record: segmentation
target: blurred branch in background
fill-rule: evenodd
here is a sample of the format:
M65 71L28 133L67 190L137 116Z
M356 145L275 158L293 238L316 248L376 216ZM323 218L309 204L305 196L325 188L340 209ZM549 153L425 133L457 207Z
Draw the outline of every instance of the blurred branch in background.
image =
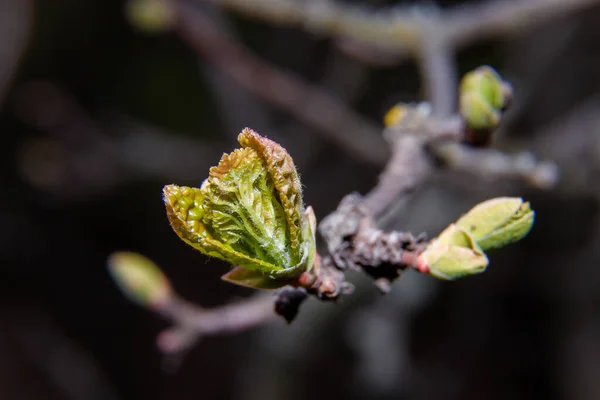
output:
M33 11L33 0L5 0L0 3L0 37L6 38L0 42L0 107L1 107L12 78L17 69L18 64L25 50L27 40L30 34Z
M247 51L240 45L229 39L226 33L218 28L202 11L190 4L188 0L174 0L176 17L176 29L183 39L196 51L218 67L226 72L241 85L259 97L284 110L317 129L324 135L340 146L369 163L381 165L387 157L387 151L376 127L370 122L327 93L271 66Z
M70 129L84 145L73 153L82 152L83 156L72 155L66 158L72 166L62 165L57 161L66 149L55 142L33 142L24 149L24 174L37 185L56 185L61 175L74 173L82 176L68 178L60 191L67 187L86 192L86 182L103 187L111 186L124 177L114 171L124 167L136 174L188 179L196 171L205 166L204 162L193 168L196 160L203 160L204 145L193 140L177 139L152 127L135 124L137 133L129 134L113 143L80 107L75 106L74 100L47 98L61 93L48 87L44 93L36 92L23 97L33 99L39 94L45 100L34 104L22 99L21 110L25 109L23 117L37 122L45 129L56 127L54 135L62 135L61 142L75 137L62 127L73 125ZM381 165L387 157L388 151L374 124L363 118L327 93L265 63L233 41L197 7L192 6L188 0L176 0L177 8L186 12L176 12L173 17L180 34L196 50L250 91L287 111L316 128L327 137L367 162ZM420 55L424 85L429 88L433 109L438 115L449 115L455 102L455 74L449 37L469 38L466 34L443 35L445 30L431 11L421 10L412 16L419 30L424 48ZM489 3L480 15L490 19L490 24L498 29L518 28L506 24L506 18L538 12L540 4L505 8ZM455 19L460 29L450 24L455 32L471 32L470 25L464 23L465 15L474 12L469 8L449 12L442 20ZM554 16L554 11L563 9L550 1L554 9L543 16ZM575 1L569 7L584 6L589 3ZM127 118L128 129L133 128L133 119ZM29 88L44 89L45 86L33 85ZM59 122L52 118L72 119ZM37 168L41 163L46 162L43 168ZM59 109L67 104L67 111ZM450 161L456 165L456 156ZM168 156L177 153L176 159ZM190 157L181 157L188 152Z
M30 139L22 148L19 157L21 172L26 179L38 188L49 191L62 200L84 198L136 178L151 177L169 181L177 179L190 180L197 178L197 171L210 167L210 157L213 153L209 146L195 139L186 139L128 116L109 114L104 116L103 126L79 104L67 90L50 82L31 82L18 89L17 113L23 121L46 133L46 137Z
M260 19L280 25L299 26L312 33L351 38L361 43L368 43L375 48L382 46L400 52L407 52L417 55L422 51L423 42L430 35L435 36L449 45L462 46L494 36L519 33L532 24L536 24L597 4L599 0L574 0L566 2L561 0L511 0L487 1L480 4L465 5L442 13L434 7L426 6L399 7L385 12L371 12L355 7L333 2L321 2L299 3L289 0L240 1L236 0L207 0L205 2L217 4L252 18Z
M482 4L459 7L447 12L441 12L434 7L399 7L388 13L367 11L330 1L299 3L288 0L244 1L220 0L213 3L252 17L283 25L299 26L312 33L342 38L343 48L349 48L360 53L366 47L367 59L377 59L377 55L367 56L383 47L383 59L389 62L388 53L397 54L408 53L421 60L425 91L436 113L447 115L452 112L454 100L452 94L456 79L453 57L458 48L490 37L517 33L526 29L533 24L537 24L598 3L598 0L574 0L566 2L561 0L532 0L488 1ZM177 0L180 6L191 0ZM351 45L347 41L355 41L356 45Z
M600 98L595 96L582 102L571 111L551 122L537 131L534 137L526 142L517 139L509 140L507 144L518 149L526 145L531 151L551 157L561 170L561 184L559 188L566 192L592 193L600 198ZM568 140L563 139L568 136Z

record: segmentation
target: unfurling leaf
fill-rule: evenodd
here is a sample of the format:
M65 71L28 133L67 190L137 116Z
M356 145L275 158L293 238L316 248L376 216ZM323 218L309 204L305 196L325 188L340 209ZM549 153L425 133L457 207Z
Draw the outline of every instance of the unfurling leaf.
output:
M453 279L482 272L486 269L489 260L483 251L493 248L498 248L517 241L524 237L530 231L534 221L534 212L528 203L519 198L502 197L489 200L479 204L470 210L455 223L446 228L436 239L432 240L423 253L419 254L418 265L420 270L442 279Z
M108 260L108 265L110 274L121 290L130 300L148 308L154 309L158 309L165 305L172 293L171 285L158 266L149 259L137 253L129 252L116 252L111 254Z
M169 220L174 230L184 241L205 254L240 266L222 278L228 281L256 288L280 287L284 281L293 279L313 267L315 255L315 222L312 207L304 210L300 182L292 158L280 145L247 128L237 138L243 147L223 156L218 166L210 168L209 176L200 188L181 187L174 185L165 186L163 192ZM277 280L282 282L272 283L267 280Z

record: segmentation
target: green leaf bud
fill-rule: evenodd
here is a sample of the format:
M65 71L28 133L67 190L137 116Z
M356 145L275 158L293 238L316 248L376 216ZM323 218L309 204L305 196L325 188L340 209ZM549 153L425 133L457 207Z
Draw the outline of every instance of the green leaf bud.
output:
M485 201L474 207L457 221L446 228L436 239L432 240L423 252L418 256L417 269L441 279L453 279L482 272L486 269L489 260L483 251L493 248L499 248L519 240L525 236L531 229L535 216L528 203L519 198L502 197Z
M147 258L139 254L131 252L115 252L109 256L108 262L108 266L110 274L121 290L130 300L140 305L154 310L159 309L166 304L172 292L171 286L168 280L157 265Z
M152 34L159 34L170 30L174 22L175 17L173 7L168 0L128 0L126 4L126 16L132 26L145 33Z
M520 198L501 197L485 201L474 207L456 222L457 226L463 229L471 235L482 249L499 248L511 243L515 242L526 236L533 226L535 215L534 211L530 207L529 203Z
M441 279L450 280L483 272L486 268L488 264L488 258L470 235L462 229L453 224L443 231L436 239L432 240L423 253L418 256L418 269L435 277Z
M165 186L163 192L169 220L174 230L182 240L203 253L223 260L253 272L251 280L249 272L233 271L222 278L228 281L239 283L246 280L245 286L265 288L266 282L258 282L258 272L266 279L277 280L290 280L311 269L313 265L316 251L315 240L315 219L311 208L303 209L301 186L292 158L283 147L246 127L237 138L243 147L223 156L218 166L210 168L209 176L200 188L181 187L174 185Z
M494 130L500 123L502 112L510 103L512 95L512 90L509 84L503 80L497 72L492 68L488 66L482 66L466 74L461 81L459 91L460 113L466 122L469 128L480 131L484 130L489 131Z
M476 130L482 130L495 129L499 124L501 120L501 112L498 110L490 106L488 102L481 96L476 93L464 93L460 99L460 106L461 114L465 119L469 127Z

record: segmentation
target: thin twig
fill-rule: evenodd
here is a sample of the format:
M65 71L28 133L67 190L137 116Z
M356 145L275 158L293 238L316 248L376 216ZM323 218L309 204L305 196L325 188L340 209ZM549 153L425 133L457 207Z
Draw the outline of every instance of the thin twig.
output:
M291 0L270 0L254 1L232 0L201 0L222 6L252 18L268 21L276 25L293 26L299 26L312 33L337 37L347 37L356 40L361 43L375 43L382 48L406 49L412 52L418 48L420 39L420 29L417 22L407 13L379 13L375 14L366 12L361 9L334 2L298 2Z
M446 144L437 148L437 154L448 167L473 175L477 175L485 179L518 179L526 181L532 186L545 189L553 187L558 179L558 168L553 162L538 162L532 153L524 152L514 155L506 154L500 151L492 149L475 149L453 144Z
M163 316L173 321L175 328L171 328L164 331L158 336L157 343L161 351L165 353L178 353L192 346L204 336L239 332L261 325L275 319L274 305L276 298L272 293L262 294L234 303L211 309L206 309L190 303L175 295L170 298L168 303L159 311Z
M431 171L431 167L424 152L424 142L415 136L407 136L398 139L394 144L392 157L380 176L378 184L365 196L365 204L372 214L376 216L381 216L392 204L405 203L408 198L425 180Z
M180 298L173 298L171 303L168 307L169 316L175 318L182 326L196 330L199 334L208 335L218 333L233 333L264 322L274 317L273 309L275 298L272 294L265 294L256 296L239 302L230 304L213 309L206 309L200 308Z

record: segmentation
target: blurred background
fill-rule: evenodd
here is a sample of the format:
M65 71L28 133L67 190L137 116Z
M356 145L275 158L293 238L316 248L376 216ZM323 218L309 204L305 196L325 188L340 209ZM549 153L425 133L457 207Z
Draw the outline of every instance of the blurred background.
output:
M178 360L164 358L155 346L155 337L169 323L124 299L105 270L107 255L116 250L138 251L160 264L182 296L205 307L216 306L251 294L219 280L227 265L204 257L180 241L168 225L160 193L164 184L199 185L223 153L233 150L240 130L247 125L281 143L292 154L303 179L305 200L323 219L349 191L367 192L374 184L388 154L380 135L357 151L352 135L332 135L321 122L333 110L319 109L314 119L299 117L283 100L297 88L281 82L249 91L244 85L245 60L267 63L313 89L327 93L379 133L384 113L396 102L426 100L418 58L328 37L303 28L271 23L258 14L255 19L217 6L188 0L190 25L201 28L197 36L176 26L165 8L154 14L134 3L115 0L0 0L0 140L2 191L0 206L0 399L342 399L600 399L600 41L600 4L596 1L573 1L581 6L561 7L569 1L549 1L546 18L520 20L518 30L467 39L455 54L458 75L484 64L493 65L515 87L515 99L495 142L506 151L530 151L540 159L556 161L562 176L556 188L541 191L519 180L486 179L441 170L389 224L390 228L435 234L478 201L500 195L518 195L530 200L538 215L535 227L525 240L493 254L487 273L450 284L407 272L388 296L380 296L370 281L354 273L357 292L336 305L307 301L292 326L280 321L240 334L206 338ZM358 11L418 15L480 6L479 1L446 1L435 3L352 0ZM262 76L250 77L250 81L268 82L269 70Z

